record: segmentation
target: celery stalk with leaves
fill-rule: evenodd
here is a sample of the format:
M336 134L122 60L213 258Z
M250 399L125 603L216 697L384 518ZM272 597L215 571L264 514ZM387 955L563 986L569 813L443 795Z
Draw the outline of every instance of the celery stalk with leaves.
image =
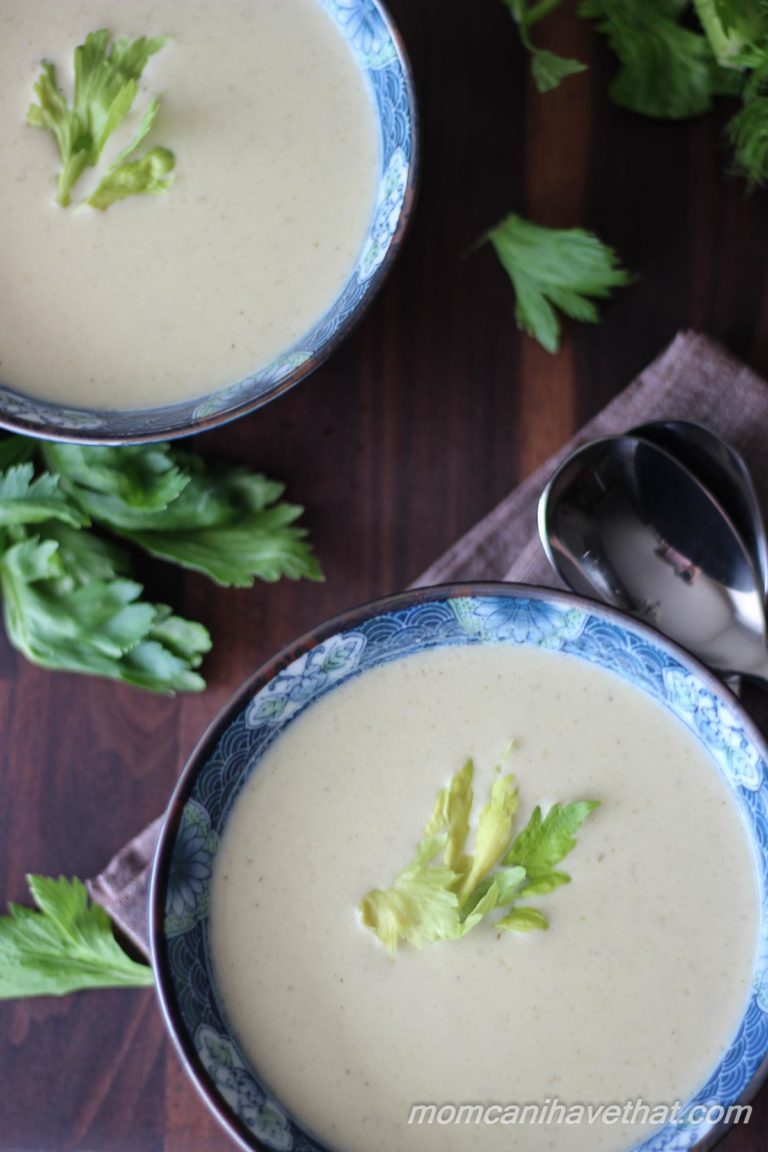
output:
M176 615L169 606L145 600L143 587L132 576L128 542L153 555L202 574L224 586L248 587L257 579L322 579L322 573L306 538L306 530L295 523L303 510L282 500L283 486L243 467L209 465L195 454L165 444L111 448L40 444L17 436L0 441L0 589L7 634L12 644L32 662L41 666L102 676L159 692L200 691L206 684L197 670L212 644L206 627Z

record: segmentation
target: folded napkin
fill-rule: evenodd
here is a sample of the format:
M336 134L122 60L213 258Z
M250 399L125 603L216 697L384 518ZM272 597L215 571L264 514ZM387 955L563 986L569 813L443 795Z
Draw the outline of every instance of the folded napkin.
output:
M625 432L635 425L657 419L689 419L704 424L734 446L743 456L751 472L764 508L768 509L768 453L765 446L768 429L768 384L721 347L700 334L680 333L668 349L574 437L421 575L414 587L466 580L513 581L563 587L546 560L536 529L536 508L539 495L558 464L579 445L597 437ZM148 894L151 863L161 823L159 819L123 848L98 877L87 883L93 899L101 904L141 951L148 954ZM768 692L747 687L744 702L760 725L768 733Z

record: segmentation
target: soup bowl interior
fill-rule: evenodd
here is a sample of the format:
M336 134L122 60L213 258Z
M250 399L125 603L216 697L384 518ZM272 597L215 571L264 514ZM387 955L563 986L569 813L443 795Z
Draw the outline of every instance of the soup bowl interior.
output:
M257 409L304 379L329 356L364 312L380 286L399 247L409 221L415 197L418 158L417 117L411 71L400 37L379 0L316 0L330 16L349 45L366 80L378 125L380 163L375 203L368 230L356 262L338 296L311 329L269 363L228 386L182 402L150 408L110 409L70 407L23 394L0 380L0 428L44 438L79 443L113 444L156 441L197 433L228 422Z
M710 1147L723 1132L709 1117L698 1121L695 1105L729 1105L751 1098L764 1076L768 1037L768 856L768 792L765 744L730 692L691 656L647 627L589 601L544 589L510 585L461 585L406 593L339 616L284 651L259 671L242 689L205 736L185 770L170 805L156 858L151 899L152 950L159 994L168 1028L197 1089L230 1133L246 1148L321 1150L325 1147L299 1126L251 1068L227 1020L212 966L209 933L209 906L214 860L233 804L267 750L292 721L315 702L366 671L411 655L446 647L514 645L558 651L623 678L682 723L714 762L740 810L757 871L761 907L756 969L747 1007L723 1058L683 1108L679 1121L652 1132L636 1146L644 1152L686 1152Z

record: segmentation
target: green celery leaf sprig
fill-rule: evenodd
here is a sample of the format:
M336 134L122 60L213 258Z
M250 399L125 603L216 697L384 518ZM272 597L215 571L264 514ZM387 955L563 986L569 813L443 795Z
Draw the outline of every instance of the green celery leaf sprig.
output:
M472 821L474 764L469 759L440 792L411 864L398 873L389 889L371 889L358 905L362 921L394 956L400 943L407 942L419 948L429 943L460 939L492 913L503 913L493 921L494 930L526 932L548 928L548 920L538 909L517 902L547 894L570 881L570 876L556 868L575 846L577 830L600 802L586 801L552 806L545 817L537 805L526 827L513 837L519 795L512 774L495 776L487 802L478 813L474 851L471 855L464 850Z
M95 448L61 444L45 444L41 449L48 468L58 476L63 490L90 519L155 556L203 574L222 586L250 587L256 577L269 583L281 578L322 580L322 572L307 540L307 531L296 523L304 508L280 500L285 486L242 467L210 465L194 454L165 444L146 447Z
M682 120L707 112L719 96L739 96L742 106L729 123L727 134L733 150L735 170L746 178L750 186L768 184L768 2L762 0L630 0L581 0L577 15L593 23L596 30L604 36L620 65L608 88L612 100L620 106L649 117ZM586 69L583 64L536 47L531 40L531 30L560 6L563 0L502 0L514 18L523 45L531 53L531 70L538 89L544 93L556 87L564 78Z
M586 65L575 59L563 57L534 45L531 39L531 31L538 22L561 5L561 0L504 0L517 26L521 42L530 54L531 62L531 74L538 90L543 93L555 89L567 77L586 71Z
M134 961L120 946L114 937L108 915L101 907L89 901L85 886L78 879L54 878L30 875L26 878L37 909L10 903L8 916L0 916L0 999L50 995L65 995L79 990L118 987L150 987L153 983L152 969L145 964Z
M736 170L746 178L750 187L768 184L768 51L765 65L760 71L754 72L743 88L741 109L732 118L727 127L729 140L732 146Z
M14 647L33 663L46 668L96 675L159 692L200 691L206 686L203 678L196 670L211 647L211 638L205 626L174 615L168 606L142 601L143 586L129 577L130 565L125 551L85 530L76 530L50 520L32 531L13 529L6 536L0 531L0 582L7 635Z
M736 76L718 63L708 39L701 31L688 26L685 20L689 3L671 3L667 0L646 0L639 5L630 0L582 0L578 11L581 16L594 22L598 31L605 35L619 62L619 69L610 86L609 93L614 102L633 111L655 118L684 119L709 111L715 96L739 91Z
M742 107L729 121L727 133L733 152L735 170L746 178L750 187L768 184L768 4L763 0L694 0L694 7L718 63L737 82Z
M64 207L70 205L72 191L86 169L97 167L108 140L133 109L141 78L151 57L161 50L166 42L164 37L129 39L121 36L113 42L107 29L89 34L74 52L74 93L71 107L58 83L56 69L52 62L46 60L34 88L37 99L27 110L27 123L51 132L58 147L61 163L57 186L57 202ZM102 211L121 199L138 194L157 194L169 188L175 163L174 153L163 147L154 147L142 156L135 155L154 123L160 102L156 97L148 107L131 142L115 160L85 203Z
M763 0L688 0L648 0L640 6L629 0L582 0L578 14L593 21L606 37L621 65L609 91L615 102L631 110L648 116L683 119L708 111L717 96L740 96L743 108L731 119L727 134L733 148L735 168L752 186L768 183L768 4ZM698 28L691 24L692 13L698 19Z
M512 282L516 297L515 315L518 326L532 336L551 354L560 347L561 331L558 311L577 321L595 323L599 317L595 301L609 296L614 289L630 284L632 277L621 265L614 251L591 233L579 228L557 229L537 225L515 214L510 214L487 233L479 243L489 242Z
M11 643L35 665L107 677L159 692L200 691L206 684L197 670L212 643L205 627L175 615L168 606L142 600L143 587L131 577L130 556L118 543L89 529L92 523L164 559L205 575L223 586L248 587L258 578L271 582L281 577L323 579L303 528L295 525L302 508L281 501L283 486L240 467L211 467L197 456L166 444L112 448L36 444L17 436L0 441L0 589L7 632ZM36 475L35 457L45 470Z

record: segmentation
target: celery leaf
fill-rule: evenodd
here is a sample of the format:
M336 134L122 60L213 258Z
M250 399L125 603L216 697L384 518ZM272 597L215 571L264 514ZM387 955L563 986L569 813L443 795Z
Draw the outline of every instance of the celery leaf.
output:
M586 819L600 804L595 801L583 801L564 805L554 803L543 820L540 806L535 808L527 825L515 839L504 861L505 866L523 866L531 883L552 874L554 867L572 851L576 844L576 833Z
M126 160L112 167L86 202L91 207L103 212L114 203L132 196L142 194L160 194L170 187L175 161L174 154L165 148L156 147L140 158L132 161Z
M543 819L540 807L535 808L527 825L518 835L504 860L506 867L522 867L527 875L517 894L518 899L527 899L548 894L571 881L569 874L555 870L557 866L576 846L576 834L585 820L600 804L595 801L584 801L564 805L554 804ZM510 916L499 922L498 926L505 929L524 930L547 926L547 922L541 913L533 909L512 909ZM529 917L528 921L522 916L523 912Z
M223 587L251 587L256 579L271 583L283 578L323 581L323 573L307 539L307 530L294 524L303 512L303 507L282 502L258 512L245 511L230 523L219 527L170 531L134 531L116 530L122 536L154 556L202 574Z
M168 606L144 601L142 586L132 579L127 552L108 538L83 528L90 524L133 542L149 553L204 574L223 585L250 586L256 578L271 582L281 577L323 579L304 528L295 523L303 509L282 500L284 485L241 466L211 465L195 454L164 443L116 448L33 442L21 436L0 437L0 588L7 631L12 644L32 662L44 667L101 675L160 692L199 691L206 685L196 670L212 643L205 627L175 615ZM35 457L48 471L35 474Z
M98 675L123 681L159 692L200 691L206 684L195 670L210 647L210 637L205 627L173 617L167 607L142 601L142 586L128 576L127 561L121 550L84 530L49 521L37 526L35 536L17 526L7 540L0 535L0 583L7 634L12 644L32 662L44 667Z
M62 521L76 527L89 524L88 516L60 490L58 478L47 473L34 479L34 465L30 463L20 463L0 473L0 528L5 526L35 523L53 519Z
M685 119L708 111L716 95L734 91L734 77L717 63L707 37L700 32L688 27L684 21L686 5L670 4L668 0L644 0L640 5L633 0L582 0L579 14L596 22L597 29L605 35L621 66L610 86L610 95L615 103L646 116L673 119Z
M322 580L323 576L303 528L295 524L304 510L299 506L279 500L284 490L281 484L243 468L208 465L197 456L163 444L125 449L47 445L43 449L48 465L59 473L63 489L91 519L158 557L203 574L222 586L250 587L256 578L272 583L280 578Z
M512 836L513 823L518 803L518 793L511 774L494 780L491 786L489 800L479 813L475 841L475 847L470 867L460 889L460 900L465 900L498 862L507 850Z
M51 472L59 475L62 486L83 506L85 493L93 493L95 498L113 497L115 508L139 515L165 509L182 494L190 478L177 459L177 454L168 444L140 445L127 445L116 447L86 446L51 442L40 445L44 460Z
M165 43L165 37L129 39L121 36L112 43L110 33L103 29L89 35L74 51L74 93L71 107L59 85L54 64L44 60L41 73L33 88L38 102L32 102L27 113L27 123L52 133L58 147L61 164L57 187L57 200L64 208L71 203L71 193L86 168L97 166L108 139L132 111L143 73L149 60ZM102 210L118 200L139 193L164 191L170 184L169 174L174 165L173 153L159 147L130 162L126 161L149 131L158 109L156 98L145 113L133 141L103 179L87 203Z
M439 843L445 845L444 862L448 868L457 869L461 863L470 826L470 818L473 801L473 792L472 785L474 768L472 760L467 760L463 768L454 775L449 783L439 792L431 818L425 828L423 844L432 837L442 837ZM436 854L433 849L428 855L432 856Z
M571 879L553 868L575 846L575 832L598 803L589 801L553 807L543 821L538 806L526 827L511 844L518 796L512 775L495 778L476 822L474 854L465 854L473 797L474 763L469 759L440 792L412 862L396 876L390 888L370 890L358 904L362 922L394 956L400 943L407 942L421 948L427 943L461 939L495 911L507 911L492 924L502 930L528 931L549 926L541 912L527 907L519 908L515 902L527 896L544 895ZM442 853L443 862L434 863Z
M495 923L495 928L507 931L529 932L535 930L546 930L549 926L547 919L542 913L532 908L520 907L514 907L508 914Z
M561 0L540 0L536 3L532 3L528 0L503 0L518 28L521 42L531 56L531 73L538 91L544 93L554 90L567 77L586 71L586 66L580 61L560 56L548 50L536 47L532 42L530 34L531 30L540 19L560 5Z
M359 905L363 924L374 931L383 945L394 955L401 941L406 941L419 948L428 943L455 937L460 931L458 898L452 888L457 875L444 865L434 866L418 858L397 875L391 887L385 890L375 889L366 894Z
M734 151L735 168L746 177L750 187L763 186L768 183L768 52L765 69L759 73L755 73L745 84L741 108L729 122L727 130L729 139Z
M621 266L614 252L592 234L581 229L553 229L534 224L512 213L486 234L512 283L516 294L516 318L518 325L532 336L549 352L556 353L560 342L560 324L556 309L573 319L584 322L596 322L598 314L594 300L608 297L613 289L629 284L631 277Z
M85 887L79 880L62 877L56 879L30 875L27 879L37 910L16 904L9 904L9 915L0 917L0 999L46 995L64 995L78 990L111 987L150 987L153 983L152 968L131 959L116 942L107 913L99 906L90 902Z
M693 0L695 10L713 53L719 64L726 68L745 69L760 69L766 62L766 50L768 46L768 6L764 0Z
M581 62L575 59L563 57L544 49L538 48L531 48L531 71L537 90L542 93L546 93L555 89L566 78L586 71L586 66Z

